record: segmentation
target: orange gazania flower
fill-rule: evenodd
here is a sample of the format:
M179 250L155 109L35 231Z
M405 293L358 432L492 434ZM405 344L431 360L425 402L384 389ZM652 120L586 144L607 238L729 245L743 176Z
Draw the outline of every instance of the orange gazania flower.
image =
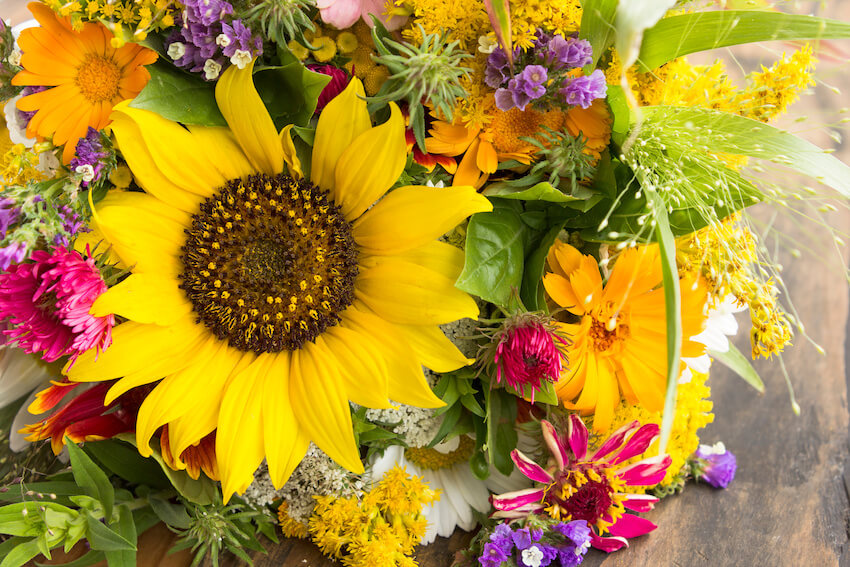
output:
M603 282L596 259L559 240L550 250L547 260L551 271L544 276L543 283L549 298L578 318L578 323L563 323L561 329L573 342L565 348L569 365L556 385L558 396L567 408L579 410L584 415L594 414L594 430L602 432L609 430L615 409L621 398L655 412L663 410L667 369L665 300L663 295L661 263L657 245L628 249L618 256L607 282ZM703 331L707 290L701 280L688 276L681 280L682 357L695 357L704 354L706 346L688 339Z
M532 162L536 147L521 138L534 137L547 127L556 132L566 132L575 137L581 135L586 138L586 152L598 159L610 140L611 130L611 120L607 105L602 99L597 100L587 109L577 107L565 112L558 110L543 112L528 107L524 112L515 107L504 112L495 107L491 96L490 122L483 126L470 126L438 120L433 121L426 143L428 153L449 156L463 155L454 178L454 184L472 185L480 188L501 162L513 160L526 165Z
M27 126L27 136L52 137L55 145L65 144L63 160L66 164L73 158L78 140L85 135L89 127L100 130L109 124L109 116L114 105L123 100L134 98L151 78L144 66L157 60L156 52L136 44L129 44L117 49L111 46L112 33L100 23L85 23L79 32L73 31L67 18L61 19L48 7L39 3L30 3L28 7L42 27L25 29L21 34L18 43L23 52L21 63L24 69L13 78L12 84L20 86L47 86L53 88L21 98L16 105L20 111L37 111Z

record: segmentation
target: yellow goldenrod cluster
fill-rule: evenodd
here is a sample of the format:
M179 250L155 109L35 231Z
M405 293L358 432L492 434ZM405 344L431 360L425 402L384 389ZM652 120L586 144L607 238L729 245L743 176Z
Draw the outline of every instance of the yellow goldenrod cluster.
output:
M766 122L785 113L789 105L794 104L803 90L815 85L813 78L814 67L816 63L811 46L807 44L789 57L785 54L769 68L762 67L762 71L750 74L748 78L748 87L739 93L735 101L739 113L744 116Z
M464 2L459 2L455 0L406 0L402 3L408 4L412 9L412 26L403 32L406 40L416 43L422 38L417 26L421 26L426 34L439 34L449 32L449 41L457 41L460 48L465 51L471 53L477 50L479 37L487 35L492 29L484 4L483 0L471 0Z
M706 384L707 374L694 373L690 381L678 385L675 418L666 451L673 460L659 486L665 487L673 483L690 456L695 452L699 445L698 430L713 422L714 418L712 411L713 405L710 399L710 389ZM642 424L653 423L661 425L661 412L651 412L638 405L632 405L623 400L616 410L610 430L614 431L631 422L637 420ZM659 454L657 440L641 455L637 456L626 462L630 463ZM591 439L591 450L595 450L608 437L606 432ZM643 492L650 487L630 486L624 488L628 492ZM589 423L593 422L591 417L584 420Z
M513 46L525 49L531 48L538 29L557 35L568 36L579 29L582 16L581 3L577 0L510 0L510 6Z
M422 506L438 499L438 494L424 483L420 477L412 477L403 468L395 467L386 473L381 481L361 497L315 496L316 506L309 520L308 530L311 539L326 555L337 558L347 567L371 567L376 565L405 567L417 565L410 555L425 533L427 521L422 514ZM281 523L286 522L288 530L294 529L284 507L281 513Z
M762 357L768 358L774 354L780 353L791 342L792 334L789 318L777 302L778 290L772 280L763 281L756 276L759 263L756 238L748 228L739 224L734 216L718 224L707 227L679 241L677 245L677 259L681 271L688 273L698 273L706 280L709 291L714 300L719 300L732 293L740 305L748 305L752 324L750 333L753 358Z
M76 30L81 29L84 22L91 21L99 21L112 31L115 36L112 41L113 47L117 48L129 41L143 41L150 32L161 31L174 25L174 15L179 6L177 0L74 0L70 2L59 0L43 0L45 4L55 11L60 17L70 17L72 27Z
M288 514L289 506L287 502L283 501L278 508L278 517L279 525L284 536L290 538L296 538L303 539L308 536L307 526L303 523L296 520Z
M39 154L33 149L28 149L22 144L16 144L7 150L0 159L0 179L2 179L2 186L22 186L28 183L42 181L48 178L38 169L39 159Z

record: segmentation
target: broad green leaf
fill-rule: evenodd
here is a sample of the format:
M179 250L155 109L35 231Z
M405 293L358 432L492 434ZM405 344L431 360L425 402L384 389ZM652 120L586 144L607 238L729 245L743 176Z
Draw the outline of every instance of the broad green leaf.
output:
M40 554L39 542L35 539L27 541L19 542L8 552L0 563L0 567L20 567Z
M466 255L464 269L455 285L460 289L473 294L502 307L507 307L515 290L520 290L522 280L525 243L528 236L528 229L516 210L508 207L497 207L491 212L473 214L468 226L465 251Z
M92 456L114 474L134 484L144 484L157 488L166 488L171 485L159 465L152 459L141 456L135 447L113 439L86 443L84 450Z
M833 188L845 197L850 197L850 168L839 160L813 144L785 131L761 122L737 115L714 110L691 107L656 106L643 108L644 117L664 125L664 129L672 136L680 135L687 136L694 147L705 147L708 151L740 155L767 160L811 177Z
M171 120L185 124L208 126L228 126L215 101L214 83L204 81L196 76L183 72L172 65L161 60L146 67L152 77L143 89L129 105L134 108L149 110Z
M530 385L524 386L521 392L514 388L506 387L507 391L516 396L530 401L534 392L533 399L535 403L541 403L549 405L559 405L559 400L555 389L553 383L546 381L542 381L539 389L535 393Z
M774 11L732 10L728 11L701 11L664 18L653 27L645 31L637 62L643 71L653 70L667 62L687 54L724 47L755 42L780 40L835 39L850 38L850 23L804 15L787 14Z
M535 250L527 258L525 264L521 292L520 296L524 306L530 311L537 311L546 310L546 304L542 287L542 278L544 274L545 262L549 250L555 241L562 228L563 222L554 226L543 236Z
M728 352L709 351L708 354L713 358L729 368L760 393L764 393L765 387L763 382L754 368L746 356L737 349L734 345L730 343Z
M117 525L113 526L119 535L135 546L137 545L137 531L132 512L127 505L118 506L118 518ZM125 550L105 551L108 567L136 567L136 549L123 549Z
M676 0L625 0L618 8L615 21L616 35L616 48L624 70L629 68L634 63L638 56L643 36L644 30L651 28L676 4Z
M89 550L85 555L71 562L61 564L51 563L55 567L88 567L106 559L104 552L93 550ZM36 563L37 567L43 567L48 564Z
M589 41L592 47L592 62L584 68L584 73L589 73L595 68L598 61L608 48L614 43L616 32L614 25L616 18L619 0L585 0L582 4L583 11L580 29L579 38Z
M136 545L86 512L85 516L87 528L87 532L86 537L92 549L106 552L128 550L136 551Z
M313 115L321 92L330 80L330 76L309 70L285 48L278 48L282 63L280 66L262 68L255 71L253 79L258 92L278 129L290 123L305 127Z
M14 536L0 543L0 559L5 558L8 553L17 546L26 541L28 539L23 537L18 536Z
M560 203L569 202L579 200L575 197L566 194L557 189L547 182L542 182L536 184L529 188L525 189L515 188L503 185L494 184L486 188L482 193L489 197L498 197L507 199L526 200L536 200Z
M73 475L79 486L84 489L85 494L98 501L102 504L105 518L109 520L112 516L114 500L114 489L107 476L73 441L66 437L66 446L69 452Z
M662 280L665 302L667 345L667 381L664 407L660 433L659 454L664 454L672 428L675 415L677 386L681 361L682 331L681 308L681 300L678 271L676 260L675 239L668 223L666 206L655 191L646 191L654 214L656 238L659 244L662 269Z
M511 394L502 388L495 388L485 387L485 398L488 412L486 420L487 430L487 449L489 462L502 474L509 476L513 470L514 465L509 453L516 447L517 439L517 434L514 427L517 411L516 398Z
M613 119L612 126L612 139L618 146L622 145L628 133L630 125L630 110L624 90L621 86L613 85L609 85L607 92L607 101L611 111Z
M172 503L167 500L152 495L149 500L152 509L158 518L169 526L179 529L188 529L191 525L191 519L184 506Z

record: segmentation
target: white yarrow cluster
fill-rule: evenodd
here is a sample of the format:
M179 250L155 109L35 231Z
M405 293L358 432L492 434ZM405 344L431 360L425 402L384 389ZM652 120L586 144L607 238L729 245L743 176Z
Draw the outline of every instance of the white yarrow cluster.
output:
M371 409L366 412L366 419L371 422L386 423L397 423L391 431L402 436L407 444L412 447L423 447L428 445L437 433L442 422L442 417L434 417L434 410L419 408L402 404L395 404L397 408L383 409Z

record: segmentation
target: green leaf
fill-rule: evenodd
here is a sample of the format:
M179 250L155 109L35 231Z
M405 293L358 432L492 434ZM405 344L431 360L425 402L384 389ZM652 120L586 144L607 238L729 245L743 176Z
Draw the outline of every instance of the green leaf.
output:
M290 123L305 127L313 116L320 94L331 78L327 75L310 71L283 46L277 49L282 61L281 66L267 67L255 71L253 79L258 92L275 124L278 129Z
M129 542L135 547L137 544L137 531L132 512L127 505L118 506L118 519L116 527L118 534ZM136 549L126 550L105 551L108 567L136 567Z
M583 11L580 29L579 38L589 41L592 47L592 62L584 68L584 72L589 74L595 67L600 58L614 42L616 30L614 26L619 0L584 0L582 4Z
M522 282L525 243L528 236L528 230L517 211L511 208L496 207L492 212L478 213L472 216L467 230L465 266L455 286L460 289L502 307L507 307L515 290L519 290Z
M150 496L148 500L152 509L158 518L167 525L174 528L185 530L191 528L191 519L184 506L178 504L174 504L164 499L154 496Z
M642 71L653 70L669 61L691 53L747 43L766 41L813 40L850 38L850 23L805 15L787 14L775 11L742 10L706 11L676 15L662 19L653 27L645 31L638 59Z
M84 450L92 456L114 474L134 484L143 484L158 488L166 488L170 486L168 479L164 474L162 470L155 460L141 456L135 447L114 439L86 443Z
M621 86L613 85L609 85L607 92L607 101L613 117L612 128L612 140L620 147L625 140L630 127L630 110L627 98L624 90Z
M136 545L86 512L85 516L87 528L87 532L86 537L92 549L106 552L128 550L136 551Z
M555 241L562 228L563 223L559 223L548 231L542 238L539 244L526 260L523 276L523 281L520 295L524 306L530 311L537 311L547 309L542 289L542 279L544 272L546 258L549 250Z
M625 0L618 8L615 21L616 35L616 46L624 71L632 66L638 56L643 36L644 30L651 28L676 4L676 0Z
M678 271L676 260L675 239L668 223L667 210L662 200L654 190L647 190L647 197L651 205L656 223L655 230L660 249L662 273L662 280L665 302L667 345L667 380L665 400L660 433L659 454L664 454L671 431L675 415L677 386L681 361L682 331L681 308L681 300Z
M765 387L763 382L754 368L746 356L742 353L730 342L728 352L720 352L711 350L707 353L713 358L729 368L760 393L765 393Z
M431 448L443 441L448 435L454 431L463 411L463 406L459 403L455 403L449 407L448 411L444 413L443 421L438 431L428 446Z
M811 177L833 188L845 197L850 197L850 167L818 147L790 133L761 122L737 115L709 109L660 106L642 108L644 116L664 125L665 130L673 136L678 135L688 136L694 146L706 146L709 151L726 153L763 159L784 166Z
M154 112L170 120L186 124L209 126L228 126L216 103L213 83L206 82L196 76L184 72L160 59L156 64L145 66L152 77L129 106Z
M566 194L557 189L547 182L541 182L527 189L521 189L512 187L502 184L494 184L488 187L482 192L485 196L492 197L499 197L507 199L528 200L538 200L558 203L562 203L580 200L575 197Z
M9 551L0 563L0 567L20 567L40 554L39 544L37 539L33 539L25 542L20 542Z
M14 536L0 543L0 559L4 558L14 548L22 543L28 539L24 537Z
M516 398L505 390L501 388L485 388L485 396L487 408L487 450L489 462L500 472L507 476L512 473L514 465L509 453L516 447L517 435L514 425L517 411Z
M111 519L114 505L114 489L107 476L70 438L65 437L66 445L69 452L72 472L77 483L84 490L85 494L98 501L103 505L104 516L107 520Z
M60 564L50 564L56 567L88 567L106 559L105 552L93 550L89 550L85 555L71 562ZM35 563L39 567L45 566L48 564Z

